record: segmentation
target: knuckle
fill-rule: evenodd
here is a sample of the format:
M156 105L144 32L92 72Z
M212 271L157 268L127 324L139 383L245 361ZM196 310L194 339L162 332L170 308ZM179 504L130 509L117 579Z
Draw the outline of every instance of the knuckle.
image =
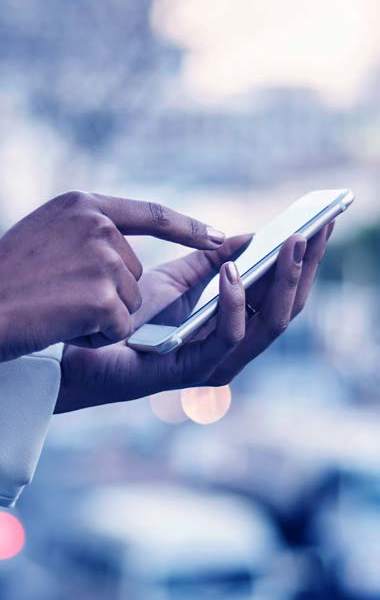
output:
M289 272L286 277L286 285L288 288L292 290L296 288L299 282L300 270L295 270L290 272Z
M167 209L159 203L149 202L147 205L147 210L150 216L151 221L154 227L160 229L168 227L170 225L170 221Z
M269 323L267 327L269 332L269 335L271 339L275 339L284 333L287 329L289 324L289 320L287 319L280 319Z
M104 318L112 318L115 308L115 301L110 299L105 299L100 303L99 307L99 311L100 315Z
M119 254L111 248L103 243L96 243L90 245L90 255L88 261L88 273L94 280L113 280L121 273L124 268L124 264Z
M198 240L204 237L205 231L205 226L201 226L203 225L198 221L197 220L190 217L187 217L187 222L190 233L191 238L195 240Z
M100 250L96 246L92 245L88 247L86 254L83 254L82 260L81 273L85 280L96 284L103 275L104 270L102 264L102 256Z
M114 239L116 231L114 226L112 222L108 219L102 215L96 212L93 212L91 217L89 220L89 225L94 237L104 240L108 241Z
M91 279L95 281L99 281L99 279L103 279L105 270L103 259L103 249L96 246L91 248L91 255L88 260L86 271L86 275Z
M97 312L99 320L102 322L112 323L114 315L115 309L115 303L110 301L103 301L105 302L99 304L98 310Z
M123 267L123 262L119 254L115 251L114 251L107 247L102 249L101 254L102 267L107 274L113 275L118 272Z
M70 190L58 196L56 200L61 204L63 208L67 209L78 206L83 201L85 197L85 193L78 190Z
M102 284L97 291L97 297L98 299L95 304L95 309L99 317L107 319L112 318L115 312L117 304L117 296L116 291L113 287L106 284Z
M102 239L102 229L105 223L107 223L107 218L102 215L96 211L91 210L87 210L81 212L79 216L82 224L82 228L85 236L89 239ZM72 216L77 219L77 213Z
M244 311L245 313L245 308L246 304L245 303L245 299L243 295L239 293L240 294L235 294L233 298L231 298L230 305L230 310L236 313L240 313Z

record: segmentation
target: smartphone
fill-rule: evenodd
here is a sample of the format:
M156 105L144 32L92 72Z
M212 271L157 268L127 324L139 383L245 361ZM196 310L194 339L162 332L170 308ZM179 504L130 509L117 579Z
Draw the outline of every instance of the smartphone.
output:
M352 204L354 196L351 190L345 189L313 191L305 195L291 205L260 230L244 253L235 262L241 276L242 282L246 289L261 278L276 261L282 246L291 235L298 233L309 239L314 235L324 226L332 221ZM139 351L165 354L177 349L185 342L194 336L199 328L205 324L216 313L218 304L218 290L219 276L216 276L205 289L191 315L179 326L145 324L134 332L127 342L130 347Z

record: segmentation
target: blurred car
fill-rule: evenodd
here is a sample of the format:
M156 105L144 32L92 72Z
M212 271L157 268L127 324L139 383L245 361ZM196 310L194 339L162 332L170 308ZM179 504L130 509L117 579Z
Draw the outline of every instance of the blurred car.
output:
M112 588L112 598L120 600L200 600L212 598L220 600L252 600L257 585L265 580L271 564L284 550L274 527L266 515L258 508L234 496L191 491L187 488L174 485L160 485L135 484L126 486L109 486L98 489L81 501L71 529L65 533L61 531L58 545L62 554L56 563L65 566L64 585L71 580L83 579L83 571L87 570L89 586L96 581L93 598L105 598ZM82 598L76 589L75 598ZM291 597L281 595L281 599Z
M328 503L319 510L315 517L312 527L314 537L326 559L335 588L341 590L343 597L349 600L378 600L380 593L380 477L373 472L367 472L357 469L351 469L342 477L341 490L337 501Z

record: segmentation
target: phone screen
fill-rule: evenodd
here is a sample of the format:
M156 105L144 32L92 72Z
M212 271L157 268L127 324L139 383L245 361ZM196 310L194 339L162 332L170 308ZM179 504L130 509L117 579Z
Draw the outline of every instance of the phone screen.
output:
M332 204L347 196L348 190L328 190L314 191L305 195L291 205L261 229L257 233L249 246L235 262L241 276L270 254L273 250L281 245L292 235L301 230L303 226L324 211ZM204 290L192 313L193 314L218 295L219 289L219 275L216 275Z

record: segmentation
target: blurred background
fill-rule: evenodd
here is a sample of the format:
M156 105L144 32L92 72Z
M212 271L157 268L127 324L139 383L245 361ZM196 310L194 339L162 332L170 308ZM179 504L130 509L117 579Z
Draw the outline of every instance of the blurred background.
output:
M374 0L321 0L317 2L260 0L64 0L0 0L0 226L2 231L41 203L67 189L82 189L158 201L208 221L230 234L255 229L302 194L317 188L352 187L358 203L339 223L308 309L280 341L245 370L230 388L218 389L219 411L209 420L202 407L212 400L212 390L193 398L177 392L54 418L34 483L24 494L15 512L0 512L0 600L281 600L322 599L371 600L380 598L380 269L380 54L378 1ZM183 250L148 239L133 241L146 267L175 256Z

